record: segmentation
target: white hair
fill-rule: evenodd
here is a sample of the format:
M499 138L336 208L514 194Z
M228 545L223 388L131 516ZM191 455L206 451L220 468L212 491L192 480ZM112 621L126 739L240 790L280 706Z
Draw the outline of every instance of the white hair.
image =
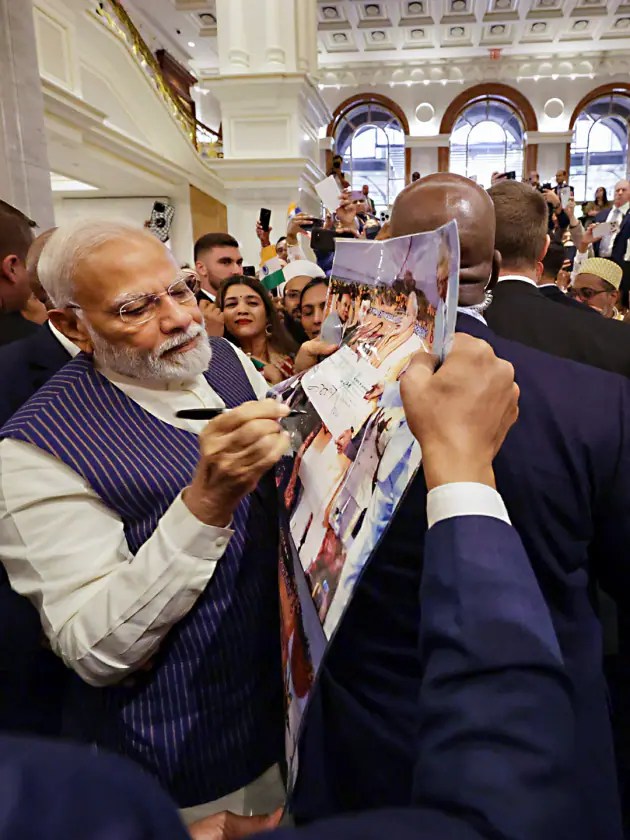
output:
M55 231L43 248L38 265L39 280L54 305L59 308L67 306L73 298L77 270L83 260L94 250L112 241L134 239L150 240L155 243L160 242L148 230L131 224L107 219L91 219L72 222L61 226Z

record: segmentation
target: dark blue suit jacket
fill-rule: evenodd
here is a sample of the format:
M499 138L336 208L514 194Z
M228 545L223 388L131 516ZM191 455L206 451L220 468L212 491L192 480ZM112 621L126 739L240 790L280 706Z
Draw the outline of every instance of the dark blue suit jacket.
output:
M316 823L309 827L270 835L278 840L394 838L398 840L480 840L566 840L577 837L575 823L577 813L572 786L574 724L569 684L548 610L516 530L496 518L473 516L441 521L426 533L419 597L423 620L418 630L419 656L423 671L415 706L416 723L407 749L413 761L408 807L360 814ZM339 745L335 758L348 765L340 752L348 746L367 755L380 744L360 741L360 731ZM382 784L382 773L375 755L369 767ZM354 779L344 780L350 788Z
M618 799L605 684L601 672L602 649L601 628L590 598L589 564L593 565L604 587L618 594L630 591L630 566L627 557L630 540L630 394L626 378L543 353L494 335L487 326L469 316L460 316L458 329L488 340L498 355L513 362L521 391L520 414L495 462L496 483L529 556L551 613L572 686L576 722L575 783L579 792L581 837L613 840L620 836ZM417 703L423 672L416 650L421 616L418 604L426 523L424 518L425 490L421 473L412 485L373 560L368 565L331 646L306 720L294 806L296 820L305 821L355 810L410 804L418 722Z
M42 646L43 634L39 617L36 610L28 601L11 590L4 568L0 563L0 730L56 736L61 731L62 700L68 674L60 659ZM69 355L54 336L48 327L44 326L28 337L0 348L0 427L55 373L70 359Z
M185 840L189 837L172 802L151 777L126 760L102 753L97 757L86 748L50 741L4 736L0 736L0 837L4 840Z

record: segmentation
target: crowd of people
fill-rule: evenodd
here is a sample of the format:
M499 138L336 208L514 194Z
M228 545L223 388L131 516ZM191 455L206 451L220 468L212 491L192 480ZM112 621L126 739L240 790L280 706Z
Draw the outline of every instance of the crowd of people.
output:
M367 184L356 198L336 158L331 171L340 189L339 208L321 219L297 210L277 240L260 221L251 227L262 248L255 277L245 273L239 242L227 232L209 232L194 243L194 266L183 265L148 229L108 220L80 221L34 235L34 223L13 207L0 203L0 784L0 838L192 838L226 840L267 831L282 840L393 837L397 840L619 840L630 827L630 672L624 595L630 497L630 323L630 182L617 182L610 204L602 187L579 217L566 172L558 171L554 187L532 172L524 183L498 174L489 190L453 173L418 176L398 195L387 221L377 217ZM335 352L344 331L356 328L361 304L330 276L336 240L398 237L435 230L455 218L461 256L458 335L443 365L421 351L400 377L404 413L422 452L422 466L360 579L323 664L301 731L298 779L285 815L283 664L279 637L278 512L273 468L288 451L287 407L268 397L269 389ZM342 331L334 342L323 327L327 303L332 301Z

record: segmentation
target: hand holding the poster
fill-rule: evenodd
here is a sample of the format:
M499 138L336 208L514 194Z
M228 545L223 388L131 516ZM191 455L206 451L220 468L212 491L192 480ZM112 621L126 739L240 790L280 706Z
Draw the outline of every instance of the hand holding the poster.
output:
M295 373L300 373L313 367L324 357L329 356L338 349L338 345L324 341L325 340L317 338L304 342L301 346L296 356L294 363L294 369Z
M278 809L275 813L267 816L240 816L230 812L222 812L197 821L189 826L189 830L192 840L239 840L262 832L271 830L277 827L282 816L282 809Z
M248 402L221 414L209 422L199 436L200 458L191 483L184 491L183 501L194 516L205 524L220 527L227 527L234 511L243 497L254 490L262 476L289 450L290 436L281 426L278 421L289 414L290 409L272 398L257 402Z
M477 482L495 486L492 462L518 415L519 390L514 380L514 370L511 364L496 357L488 343L464 334L457 334L451 351L441 368L434 374L436 358L420 351L412 359L401 380L401 393L409 427L421 445L424 472L428 490L443 484L457 482Z

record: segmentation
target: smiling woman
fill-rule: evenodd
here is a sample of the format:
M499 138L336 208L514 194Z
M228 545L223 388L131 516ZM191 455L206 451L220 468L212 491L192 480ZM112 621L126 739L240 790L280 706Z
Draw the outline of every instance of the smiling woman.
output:
M254 364L270 384L277 384L293 374L293 359L297 350L297 345L288 333L282 323L267 291L257 279L243 276L231 278L224 282L219 291L218 298L219 308L223 311L225 322L226 337L238 346L251 357Z

